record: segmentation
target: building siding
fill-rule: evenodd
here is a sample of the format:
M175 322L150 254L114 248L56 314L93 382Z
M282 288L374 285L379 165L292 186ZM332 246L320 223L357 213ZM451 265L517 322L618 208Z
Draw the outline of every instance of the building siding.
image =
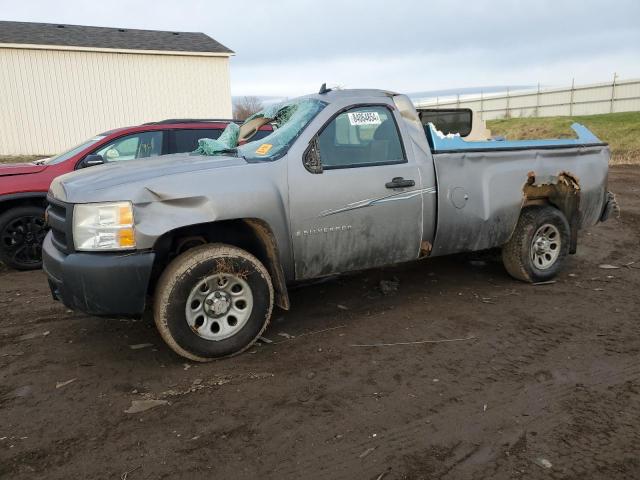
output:
M0 155L47 155L61 152L96 134L114 128L170 118L230 118L232 114L228 57L96 52L86 51L0 48Z

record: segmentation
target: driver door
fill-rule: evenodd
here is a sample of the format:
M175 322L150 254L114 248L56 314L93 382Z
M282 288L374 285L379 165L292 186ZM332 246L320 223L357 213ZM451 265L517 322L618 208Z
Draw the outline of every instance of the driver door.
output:
M409 158L403 146L397 121L391 108L386 105L354 106L335 114L312 141L319 152L322 168L322 173L314 173L305 167L299 155L289 165L290 224L292 235L296 279L306 279L330 274L374 267L418 258L422 231L422 205L421 182L417 166L413 158Z

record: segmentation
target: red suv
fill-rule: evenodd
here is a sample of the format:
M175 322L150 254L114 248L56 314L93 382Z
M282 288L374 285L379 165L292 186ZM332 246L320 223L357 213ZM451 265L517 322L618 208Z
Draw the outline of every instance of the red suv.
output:
M166 120L134 127L121 128L100 134L62 154L30 163L0 165L0 260L10 267L21 270L41 269L41 245L46 233L46 228L44 216L47 193L53 178L75 170L105 163L155 157L160 155L189 152L196 149L198 140L202 138L217 139L228 124L229 120ZM272 127L267 125L261 128L251 140L263 138L272 132Z

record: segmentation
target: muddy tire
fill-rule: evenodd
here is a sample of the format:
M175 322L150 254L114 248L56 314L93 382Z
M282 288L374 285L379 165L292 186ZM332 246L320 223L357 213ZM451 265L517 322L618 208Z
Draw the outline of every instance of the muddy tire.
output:
M42 268L42 245L47 229L44 218L45 209L37 206L22 206L11 209L0 215L0 261L11 268L19 270L33 270Z
M569 251L570 237L570 228L566 218L558 209L548 206L533 206L523 210L511 238L504 246L502 250L502 259L507 272L514 278L527 282L538 282L550 280L555 277L560 270Z
M163 340L179 355L191 360L203 362L240 353L251 346L266 328L270 319L274 301L274 291L268 272L259 260L244 250L225 244L208 244L188 250L172 261L162 274L157 284L154 302L154 320Z

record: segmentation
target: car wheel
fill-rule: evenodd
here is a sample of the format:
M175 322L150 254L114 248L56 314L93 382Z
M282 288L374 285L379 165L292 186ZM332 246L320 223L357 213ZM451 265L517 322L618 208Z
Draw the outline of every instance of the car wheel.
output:
M270 276L260 261L249 253L236 247L224 244L208 244L188 250L172 261L162 274L157 284L154 302L154 317L156 325L163 339L177 354L195 361L207 361L240 353L252 345L267 327L274 303L274 292Z
M33 270L42 268L42 244L47 232L44 216L44 208L36 206L24 206L11 209L0 215L0 260L11 268L19 270Z
M549 206L534 206L523 210L511 238L504 246L502 252L502 258L506 269L511 276L517 279L528 282L538 282L550 280L559 272L568 253L570 240L570 227L563 213L557 209Z

